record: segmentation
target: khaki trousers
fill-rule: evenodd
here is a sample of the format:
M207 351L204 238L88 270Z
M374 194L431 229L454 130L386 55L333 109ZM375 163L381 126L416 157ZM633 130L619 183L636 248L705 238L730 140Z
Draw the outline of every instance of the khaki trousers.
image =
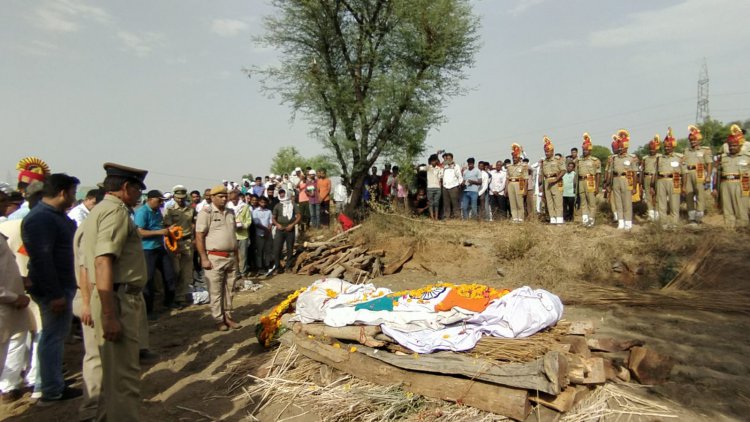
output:
M739 181L721 181L720 188L721 201L724 218L725 226L729 228L742 227L748 226L748 199L742 196L741 185Z
M524 220L524 197L521 191L520 184L522 182L512 182L508 182L508 197L512 219L515 220Z
M192 283L193 271L193 253L192 248L182 248L179 254L171 254L173 266L175 273L175 302L179 304L186 302L186 297L189 292L188 286Z
M82 364L82 376L84 383L84 390L83 401L79 409L79 420L85 420L96 418L99 399L102 386L102 366L99 348L96 337L96 329L81 323L83 336L84 350L84 354ZM80 318L82 312L83 300L79 289L77 291L73 301L73 311L74 315Z
M211 314L216 323L220 323L224 321L225 314L231 317L233 290L236 276L235 272L236 266L234 253L228 257L223 257L209 254L208 256L213 268L204 271L204 275L207 282L210 301Z
M544 187L545 201L548 213L550 218L563 218L563 198L562 189L555 184L551 185L548 180L544 180Z
M628 186L627 179L625 176L615 176L612 182L612 187L613 199L618 219L626 221L632 221L632 215L633 211L632 202L632 193Z
M659 214L659 219L664 223L678 224L679 220L680 193L674 193L674 188L673 179L669 178L664 178L656 181L656 195L657 207Z
M587 192L587 184L585 180L579 182L578 187L580 208L582 215L587 215L590 219L594 219L596 215L597 211L597 207L596 192Z
M646 203L648 211L654 211L657 206L654 202L654 198L650 194L650 189L654 176L644 175L643 191L642 193L644 202Z
M688 212L692 211L705 212L705 198L706 194L703 183L698 181L696 171L692 170L685 173L685 185L686 203Z
M121 337L117 342L108 341L103 338L102 321L102 310L98 291L94 290L91 300L92 314L95 326L96 338L99 347L102 366L102 387L97 410L97 420L111 422L130 422L139 420L139 410L141 405L140 388L140 378L139 343L141 319L145 318L145 304L142 294L130 294L123 292L114 292L116 313L122 328Z

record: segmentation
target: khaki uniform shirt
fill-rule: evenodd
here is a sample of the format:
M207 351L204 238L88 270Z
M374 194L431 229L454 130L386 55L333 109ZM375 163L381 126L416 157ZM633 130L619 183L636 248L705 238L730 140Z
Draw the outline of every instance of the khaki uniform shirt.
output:
M684 158L683 154L673 152L672 154L668 155L663 155L659 157L657 171L660 176L670 176L676 173L684 174Z
M576 166L576 170L579 176L582 177L588 175L595 175L601 173L601 161L597 157L591 156L586 157L582 157L577 160Z
M644 157L643 160L643 171L645 176L650 176L655 174L657 170L656 171L657 160L663 155L657 152L654 156L649 155Z
M196 213L194 209L188 205L181 208L176 203L168 208L167 209L164 218L164 226L168 227L173 225L177 225L183 229L183 237L178 241L178 246L181 248L190 248L193 237L193 223Z
M235 216L233 211L227 208L222 212L218 210L213 203L210 207L206 207L199 212L196 223L196 232L205 233L205 242L206 252L210 251L233 252L237 246L237 241L235 233Z
M517 182L521 179L528 179L529 177L528 172L527 165L523 163L519 163L517 164L509 164L507 167L507 182Z
M110 255L114 256L113 269L113 283L128 283L142 288L147 282L147 269L140 236L136 226L130 216L131 210L117 197L107 194L103 200L92 209L89 216L82 225L81 251L83 263L86 267L89 274L95 274L94 262L96 257ZM89 281L94 285L96 281L94 275Z
M627 154L623 155L618 155L613 158L612 163L614 174L614 176L621 176L625 173L629 171L637 171L638 165L638 160L636 156L632 154Z
M554 156L548 159L544 159L542 163L542 171L545 178L557 177L558 173L566 171L565 160L556 158Z
M710 148L706 146L700 146L694 150L688 147L684 152L684 159L685 165L690 166L694 166L699 163L703 163L706 168L712 163L712 152Z
M735 155L722 154L720 164L721 162L721 176L727 176L731 175L736 176L750 174L750 154L741 152Z

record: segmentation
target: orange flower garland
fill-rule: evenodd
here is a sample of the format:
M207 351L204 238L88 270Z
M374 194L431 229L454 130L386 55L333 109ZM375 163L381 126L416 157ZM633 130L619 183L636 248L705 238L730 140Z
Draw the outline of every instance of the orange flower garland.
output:
M273 308L269 314L265 315L260 318L260 330L257 335L259 342L266 347L270 347L271 342L276 332L281 327L281 316L285 314L292 306L296 301L299 295L303 292L307 290L307 287L303 287L292 293L283 301Z
M184 233L182 228L178 226L173 226L168 229L169 233L168 235L164 236L167 249L173 252L177 250L178 244L178 240L182 238Z

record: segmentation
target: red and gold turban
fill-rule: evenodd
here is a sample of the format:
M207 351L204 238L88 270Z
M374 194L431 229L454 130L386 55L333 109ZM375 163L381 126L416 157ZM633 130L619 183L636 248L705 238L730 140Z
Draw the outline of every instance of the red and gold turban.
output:
M30 183L36 181L44 182L45 178L50 174L49 166L42 160L36 157L27 157L20 160L17 164L17 170L19 170L18 182Z
M649 149L652 151L657 151L660 147L660 136L656 133L653 138L649 143Z
M591 151L593 147L590 136L588 133L584 133L583 136L583 140L582 149Z
M550 139L550 138L545 135L543 138L544 144L544 149L545 153L548 152L552 152L554 151L554 147Z
M676 145L676 140L673 135L672 129L670 126L665 137L664 142L665 148L668 144L673 149Z
M622 129L618 131L617 136L619 140L621 148L628 148L630 139L629 138L629 134L627 130L623 129Z
M613 153L617 153L619 150L621 146L619 138L615 135L613 133L612 138L613 140L611 144L612 151Z
M702 136L701 132L699 128L693 125L689 125L688 128L689 132L688 139L691 140L701 140Z
M730 129L730 134L727 139L727 143L733 145L740 145L744 143L744 135L741 128L737 124L733 124Z
M515 157L520 157L522 152L522 148L519 144L515 143L513 143L511 147L512 156Z

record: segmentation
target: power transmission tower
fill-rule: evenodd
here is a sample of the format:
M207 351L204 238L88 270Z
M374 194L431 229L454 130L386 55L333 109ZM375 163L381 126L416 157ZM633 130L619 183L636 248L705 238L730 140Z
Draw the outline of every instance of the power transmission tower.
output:
M710 117L709 106L709 79L706 59L704 58L698 81L697 90L697 105L695 122L700 123L705 121Z

